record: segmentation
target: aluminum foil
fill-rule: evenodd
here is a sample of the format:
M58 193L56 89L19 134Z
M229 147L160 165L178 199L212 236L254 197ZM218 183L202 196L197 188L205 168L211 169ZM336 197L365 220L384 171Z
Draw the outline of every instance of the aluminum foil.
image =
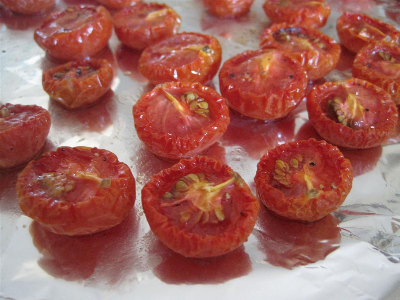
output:
M356 174L351 192L342 206L333 215L312 224L300 224L281 220L271 216L262 206L256 227L246 243L240 248L225 256L208 259L188 259L174 253L159 242L150 230L141 206L140 195L141 188L154 174L172 165L150 154L140 142L135 131L131 110L138 98L152 88L138 72L137 65L140 54L123 47L114 34L106 48L97 56L106 58L112 63L115 73L112 89L100 102L89 108L71 111L65 109L50 99L42 89L41 80L42 70L55 66L33 40L33 32L44 20L44 15L23 17L15 15L0 6L0 32L1 103L36 104L48 109L52 118L52 126L44 151L52 150L59 146L92 146L109 150L130 166L137 181L137 200L134 208L125 221L114 228L92 236L73 238L50 233L20 212L14 186L20 169L0 176L1 264L0 299L36 300L91 299L305 299L400 299L400 288L400 155L399 132L394 133L383 146L361 151L345 151L345 155L351 160ZM307 119L304 101L297 109L283 120L272 122L258 122L231 112L231 124L222 139L211 147L207 155L224 161L240 174L255 192L254 179L257 162L266 150L289 141L311 137L316 135ZM218 38L223 48L223 61L246 49L257 49L260 32L271 24L262 9L263 0L256 0L248 15L238 20L220 20L207 15L200 0L171 0L166 2L182 16L182 30L208 33ZM400 2L395 0L330 0L332 12L327 25L320 30L338 40L335 28L336 20L342 10L360 12L382 19L400 29ZM342 58L337 68L317 83L350 78L353 55L343 49ZM92 3L96 1L59 0L52 11L60 11L72 4ZM211 84L218 92L218 78Z

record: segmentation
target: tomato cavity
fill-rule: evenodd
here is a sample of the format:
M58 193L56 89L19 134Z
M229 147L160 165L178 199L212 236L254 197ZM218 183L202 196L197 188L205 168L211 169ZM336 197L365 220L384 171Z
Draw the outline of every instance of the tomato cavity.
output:
M319 38L306 35L300 27L286 27L288 28L283 28L273 33L274 39L278 42L285 45L285 48L294 52L300 52L314 50L319 51L323 50L328 46Z
M394 55L387 51L374 51L370 57L369 56L370 61L366 65L367 67L373 69L381 74L385 77L395 80L400 80L400 55Z

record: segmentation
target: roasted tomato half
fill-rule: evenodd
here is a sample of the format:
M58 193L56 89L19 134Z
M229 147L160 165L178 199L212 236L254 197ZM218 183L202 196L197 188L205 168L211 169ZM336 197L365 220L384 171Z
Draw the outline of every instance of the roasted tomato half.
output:
M218 71L221 62L222 54L222 49L217 39L211 36L198 33L190 33L186 32L171 36L145 49L142 54L139 61L139 72L153 84L158 84L171 81L176 81L197 82L205 84L212 80Z
M136 195L135 188L135 180L128 166L118 160L114 154L106 150L86 147L61 147L54 151L46 153L35 161L31 161L18 177L17 190L20 208L26 215L32 218L49 230L56 233L72 236L92 234L112 227L122 222L133 207Z
M299 62L284 52L277 50L248 50L237 55L224 62L219 74L219 81L221 93L227 100L229 106L233 109L246 116L258 119L267 120L281 118L285 116L297 106L305 95L307 84L307 76L305 71Z
M138 50L142 50L153 44L159 42L165 38L176 34L180 27L181 23L181 18L173 9L165 4L151 3L142 3L122 10L114 15L114 26L117 37L125 46Z
M62 12L52 14L34 33L34 38L38 45L47 52L49 56L55 59L66 61L80 59L96 54L107 45L112 33L113 26L113 22L109 13L103 6L77 5L68 8Z
M7 169L16 167L25 163L34 158L42 148L45 142L49 132L51 124L51 120L49 112L45 109L39 106L33 105L18 105L6 104L0 106L0 169Z
M323 77L335 68L339 61L341 51L340 46L335 40L315 29L289 25L285 23L277 23L262 32L260 42L260 47L263 49L272 49L287 50L302 64L308 75L308 80L315 80Z
M349 51L356 53L362 48L369 44L379 41L393 42L398 43L400 38L400 34L396 29L396 28L380 20L372 18L366 15L355 13L344 12L338 19L336 26L337 32L341 42Z
M184 256L201 258L223 255L241 246L247 239L254 227L259 209L259 202L252 194L244 180L228 166L216 160L203 156L199 156L189 160L182 160L171 168L165 169L153 177L142 189L142 205L151 229L156 236L167 246L174 251Z
M398 120L398 114L396 105L391 99L390 95L382 89L375 85L363 80L354 78L346 81L336 82L328 82L320 86L315 86L309 93L307 97L307 109L310 121L320 136L329 142L341 147L358 149L369 148L380 145L385 138L394 130Z
M101 3L101 4L110 9L121 9L128 6L135 5L141 2L141 0L97 0L97 2Z
M255 0L203 0L203 4L208 12L213 15L220 18L233 18L242 16L248 13L252 4Z
M266 0L263 6L264 11L270 20L274 23L280 23L282 22L299 25L305 27L322 27L325 25L330 14L330 6L326 1L322 0Z
M378 44L371 44L361 49L356 56L353 64L352 71L354 77L361 78L379 86L391 95L393 101L398 105L400 105L400 48L396 45L385 43Z
M54 6L55 2L55 0L23 0L25 1L17 0L0 0L0 3L4 5L10 9L12 11L20 14L29 15L43 12L49 9Z
M140 139L141 139L151 152L159 156L170 159L175 159L187 158L201 154L220 138L226 130L229 124L229 110L224 98L211 88L195 83L171 82L156 87L150 92L142 96L133 107L133 116L136 130Z
M283 218L306 222L316 221L335 211L344 201L352 187L353 173L351 163L345 158L338 148L323 141L312 139L299 141L286 143L268 151L261 159L257 166L257 172L255 178L256 188L258 197L270 211Z

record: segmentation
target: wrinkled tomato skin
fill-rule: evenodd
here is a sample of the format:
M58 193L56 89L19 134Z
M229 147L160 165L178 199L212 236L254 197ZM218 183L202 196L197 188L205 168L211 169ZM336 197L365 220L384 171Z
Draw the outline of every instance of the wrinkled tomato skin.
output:
M35 161L30 162L19 175L16 188L20 207L24 214L37 221L43 226L54 233L72 236L88 235L105 230L121 223L133 207L135 200L135 180L128 166L118 160L114 154L106 150L86 147L60 147L55 151L47 152ZM64 189L59 192L56 187ZM67 189L68 184L73 188Z
M254 0L203 0L203 4L206 9L208 13L219 18L235 18L240 17L248 13Z
M0 171L20 166L25 163L34 158L43 147L49 132L51 124L51 118L49 112L44 108L34 105L5 104L0 106Z
M137 133L140 139L147 147L151 152L158 156L173 160L177 160L183 158L189 158L203 153L224 134L230 122L229 113L229 109L224 98L211 88L197 83L171 82L156 87L151 91L140 98L133 107L133 116ZM201 97L208 103L209 115L205 116L197 115L193 112L188 112L187 116L181 116L170 102L164 97L157 100L163 90L176 96L180 101L180 94L191 91ZM186 104L182 103L186 108Z
M56 67L43 72L42 79L43 88L50 97L60 103L67 108L72 109L88 105L93 103L110 90L113 78L113 71L110 63L104 59L91 59L87 60L73 61ZM85 74L85 69L90 69L89 74Z
M346 47L350 52L357 53L364 47L369 44L377 42L381 40L388 42L398 43L400 39L400 35L396 28L378 19L372 18L366 15L348 12L344 12L337 20L336 29L340 40L344 47ZM365 29L366 31L367 25L374 30L378 30L374 36L366 36L370 34L360 34Z
M278 49L284 51L289 51L303 66L307 73L309 80L315 80L323 77L335 68L339 62L341 50L340 45L333 39L316 29L294 26L284 23L277 24L274 24L262 32L260 40L260 47L263 49ZM291 39L291 37L298 38L307 42L309 42L312 49L306 49L294 41L290 40L288 43L280 39L282 33L284 33ZM318 47L318 45L323 45L323 48Z
M398 120L398 114L396 105L391 99L390 95L382 89L364 80L354 78L346 81L338 82L328 82L320 86L316 86L311 90L307 96L307 109L310 122L321 137L332 144L349 149L364 149L379 146L388 135L394 130ZM364 111L365 118L370 118L370 121L366 120L364 125L356 128L352 128L343 124L332 118L328 105L328 101L333 99L336 95L342 98L348 97L348 89L353 89L358 94L362 94L364 98L358 97L359 100L366 101L364 105L368 105Z
M304 222L312 222L321 219L336 210L344 201L350 191L352 186L353 174L351 163L343 155L337 147L329 144L325 141L318 141L313 139L299 141L286 143L268 151L261 159L258 164L255 179L257 194L260 201L272 212L278 216L287 219ZM281 172L277 171L277 160L287 164L287 168L286 172L293 174L299 170L305 172L304 169L312 170L308 173L308 180L312 182L314 193L310 195L310 190L304 179L300 179L301 173L295 177L291 177L287 183L282 180ZM301 154L302 160L294 164L292 159Z
M225 61L219 73L219 80L221 95L227 99L227 102L230 107L243 115L253 118L263 120L269 120L283 118L295 108L296 108L305 95L307 84L307 74L299 62L287 54L277 50L247 50ZM273 70L269 70L268 76L263 76L263 71L258 62L268 55L272 55Z
M0 4L1 3L7 7L12 11L16 13L26 15L30 15L44 12L48 10L54 6L55 2L55 0L6 0L0 0Z
M110 9L119 10L117 9L122 9L129 6L139 4L137 3L141 3L141 0L97 0L97 2L101 3L101 4Z
M242 178L228 166L214 159L203 156L199 156L189 160L182 160L170 168L164 170L152 177L142 190L142 203L145 214L152 231L167 247L184 256L198 258L213 257L225 254L241 246L247 239L254 227L260 206L258 201L252 194L249 188ZM230 194L230 201L224 208L230 207L229 217L216 224L198 224L196 229L188 228L186 223L177 224L162 211L162 196L171 189L180 178L187 175L202 173L216 185L221 183L231 178L235 178L227 189Z
M369 45L361 49L356 56L352 68L352 73L354 77L366 80L380 87L390 94L396 105L400 105L400 48L394 45L381 43ZM388 55L387 60L383 55ZM378 55L383 52L382 56Z
M165 38L173 35L177 33L181 24L181 18L173 9L165 4L151 3L141 3L132 7L126 8L114 15L114 26L117 37L125 46L138 50L142 50L160 41ZM148 20L147 18L149 14L157 12L158 11L166 11L165 15Z
M283 22L291 24L296 24L305 27L310 27L317 28L322 27L325 25L330 14L330 6L326 1L322 0L313 1L309 0L267 0L262 7L270 20L274 23L281 23Z
M81 59L92 56L100 51L107 45L113 29L113 22L108 10L101 6L83 5L76 5L68 8L62 12L52 14L34 33L34 38L38 45L53 59L63 61L67 61Z
M139 71L145 77L154 85L160 84L166 82L175 81L198 82L205 85L211 81L218 71L222 57L222 50L219 42L215 37L198 33L188 32L182 32L167 38L145 49L142 54L139 60ZM206 51L200 50L194 50L190 48L203 46Z

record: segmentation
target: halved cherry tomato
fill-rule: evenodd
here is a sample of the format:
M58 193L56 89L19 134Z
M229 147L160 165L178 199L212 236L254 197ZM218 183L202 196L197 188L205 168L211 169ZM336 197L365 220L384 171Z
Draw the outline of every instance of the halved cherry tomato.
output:
M321 86L315 86L310 92L307 97L307 109L310 121L320 136L329 142L338 146L361 149L365 148L369 148L380 145L385 138L394 130L398 119L398 114L396 106L387 92L375 85L363 80L354 78L346 81L336 82L328 82Z
M141 2L141 0L97 0L97 2L101 3L101 4L110 9L121 9L128 6L135 5Z
M278 50L248 50L237 55L224 62L219 74L219 81L221 93L227 100L229 106L240 113L253 118L265 120L275 119L284 117L297 106L305 95L307 84L307 76L305 71L298 61L287 54Z
M68 8L62 12L53 14L34 32L34 38L40 47L46 51L49 56L56 59L65 61L85 58L97 53L107 45L108 41L111 36L113 27L113 22L109 12L103 6L77 5Z
M7 169L16 167L25 163L34 158L42 148L45 142L49 132L51 124L51 120L49 112L44 108L34 105L19 105L5 104L0 106L0 169Z
M262 7L270 20L274 23L279 23L284 22L286 23L300 25L304 27L322 27L325 25L330 14L330 6L326 1L322 0L267 0Z
M362 48L369 44L382 40L388 42L398 43L400 39L400 34L396 29L396 28L378 19L375 19L363 14L345 12L338 18L336 26L337 32L341 42L349 51L356 53Z
M199 156L189 160L182 160L175 165L156 174L142 189L142 205L151 229L156 236L167 246L174 251L184 256L191 257L211 257L225 254L239 247L245 242L252 231L256 221L259 208L259 202L252 194L244 180L228 166L216 160L203 156Z
M45 153L38 160L30 162L20 174L17 183L17 192L21 210L28 216L34 219L50 231L71 236L91 234L108 229L122 222L133 207L136 195L135 188L135 180L128 166L118 160L116 156L110 151L95 148L83 147L61 147L54 151Z
M198 33L192 33L184 32L167 38L158 43L151 46L144 50L139 61L139 70L143 76L147 78L151 83L156 84L172 81L198 82L204 84L208 83L217 73L221 62L222 54L222 49L217 39L212 36Z
M229 124L229 110L224 98L212 89L197 83L171 82L156 87L150 92L142 96L133 107L133 116L136 130L140 139L143 141L150 151L159 156L171 159L176 159L187 158L201 154L220 138L226 130Z
M20 14L29 15L43 12L49 9L54 6L55 2L55 0L26 0L22 1L18 0L0 0L1 3L7 7L12 11Z
M339 61L341 50L340 45L334 40L328 36L320 32L319 30L297 26L289 25L285 23L274 24L262 32L260 40L260 47L263 49L277 49L290 51L290 52L303 66L307 72L309 80L315 80L323 77L335 68Z
M43 72L42 81L44 90L48 93L51 98L56 100L67 108L76 108L90 104L96 101L108 91L109 91L113 78L113 71L109 61L102 59L89 59L91 60L72 61Z
M352 69L353 76L359 78L366 80L382 88L391 95L393 101L398 105L400 104L400 48L392 44L384 43L372 44L361 49L356 56L354 62Z
M203 0L203 4L208 12L213 15L220 18L234 18L242 16L248 13L252 4L255 0Z
M270 211L284 218L306 222L316 221L335 211L344 201L352 187L353 173L351 164L343 155L338 148L323 141L312 139L299 141L286 143L268 151L261 159L257 166L255 180L258 197Z
M155 43L159 42L165 38L176 34L180 27L181 23L181 18L173 9L165 4L151 3L143 3L127 8L126 8L114 15L114 26L117 37L124 45L134 49L142 50Z

